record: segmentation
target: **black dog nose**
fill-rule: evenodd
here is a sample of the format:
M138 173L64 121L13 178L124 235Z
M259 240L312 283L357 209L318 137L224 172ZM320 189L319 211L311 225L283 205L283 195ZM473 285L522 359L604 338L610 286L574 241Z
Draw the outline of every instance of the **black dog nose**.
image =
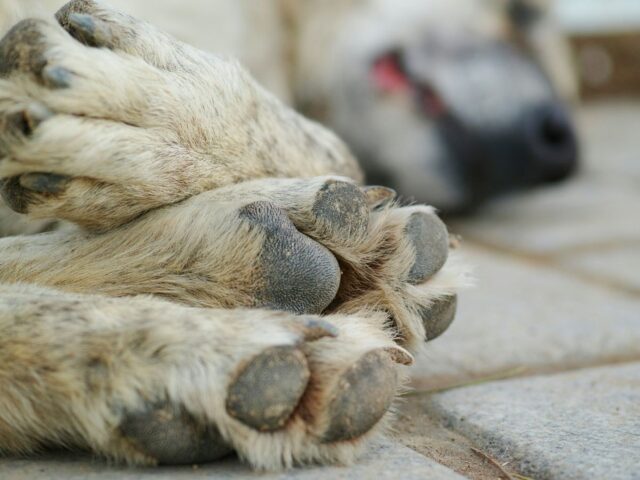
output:
M549 182L559 181L567 177L575 170L578 160L578 150L576 134L570 117L561 106L549 105L532 110L526 119L526 142L534 163L541 174L541 180Z

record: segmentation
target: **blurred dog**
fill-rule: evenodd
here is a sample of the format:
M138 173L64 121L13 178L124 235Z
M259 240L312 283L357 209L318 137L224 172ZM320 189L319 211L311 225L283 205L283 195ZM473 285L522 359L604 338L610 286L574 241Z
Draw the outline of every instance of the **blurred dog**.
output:
M435 205L445 212L467 212L481 205L484 200L511 190L564 179L575 170L578 154L576 137L567 104L576 97L576 80L572 72L570 51L558 28L554 26L548 4L539 1L451 0L428 0L410 1L373 0L352 3L343 13L318 5L325 2L299 2L301 23L297 53L296 102L327 123L352 146L368 174L368 181L393 186L404 195ZM328 33L325 26L334 23L334 33Z
M238 57L259 81L296 108L334 129L353 149L367 173L368 182L392 186L406 197L435 205L446 213L468 212L500 193L564 179L575 170L578 154L576 135L568 107L577 94L569 47L552 21L547 0L259 0L112 0L108 3L157 24L173 35L200 48ZM21 8L53 12L64 0L20 0Z

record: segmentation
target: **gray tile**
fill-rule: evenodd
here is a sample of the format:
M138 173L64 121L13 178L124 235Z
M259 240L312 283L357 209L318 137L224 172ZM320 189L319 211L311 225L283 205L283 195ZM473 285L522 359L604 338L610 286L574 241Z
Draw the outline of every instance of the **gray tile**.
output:
M597 102L589 104L580 108L577 117L582 140L582 149L584 153L584 169L588 174L603 179L626 182L637 185L640 181L640 162L638 162L638 149L640 142L638 135L640 131L640 101L636 99L625 99L615 101Z
M341 480L398 479L421 480L427 478L434 480L460 480L464 478L443 466L401 445L385 440L380 442L370 450L360 462L350 467L320 467L294 470L282 473L261 474L252 472L245 466L232 459L196 468L191 467L177 468L162 467L155 469L131 469L111 467L102 462L84 457L61 455L57 456L51 455L35 459L0 459L0 479L5 480L141 480L145 479L162 480L195 480L209 478L224 480L258 479L265 480Z
M638 219L638 210L640 203L640 187L615 186L583 178L566 184L501 199L488 206L476 217L452 223L450 230L470 239L509 251L541 255L556 254L563 251L568 252L577 247L604 245L625 242L640 241L640 223Z
M477 286L460 294L458 314L449 330L441 337L426 345L424 353L418 356L413 372L415 388L431 389L523 368L529 372L550 371L618 361L640 360L640 297L635 298L583 282L574 277L540 265L472 248L467 245L462 249L467 261L476 266Z
M561 263L570 269L615 285L633 291L640 292L640 241L636 244L612 248L606 248L563 256Z
M459 389L435 395L423 402L424 407L445 421L446 425L468 437L477 445L524 474L540 480L549 479L578 480L604 479L611 480L640 480L640 363L630 364L597 368L553 375L498 382Z

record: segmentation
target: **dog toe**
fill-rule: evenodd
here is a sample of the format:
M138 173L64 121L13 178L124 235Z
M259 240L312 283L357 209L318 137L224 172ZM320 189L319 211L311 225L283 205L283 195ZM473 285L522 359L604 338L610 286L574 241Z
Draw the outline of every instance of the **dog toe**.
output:
M300 400L306 388L310 374L304 354L295 347L287 346L270 348L253 359L242 371L229 388L226 403L227 413L249 427L259 431L274 431L282 428L290 417Z
M394 362L385 350L375 350L365 354L352 366L344 373L338 382L334 395L329 405L330 418L328 427L323 436L323 442L335 442L352 440L363 435L376 425L388 410L395 396L397 384L397 375Z
M408 282L414 284L419 284L429 279L442 268L447 259L449 250L449 242L447 230L444 224L435 214L419 211L411 214L404 231L413 245L415 252L415 261L407 277Z
M344 181L331 179L326 181L318 191L312 209L313 214L328 231L328 235L335 241L342 243L349 243L362 237L367 231L369 220L369 208L365 194L358 186Z
M455 317L457 306L457 295L451 295L436 300L428 307L424 308L419 312L426 332L426 339L429 341L438 337L446 331L453 321Z
M176 411L172 406L165 404L146 411L127 415L120 425L119 429L124 438L140 452L161 464L175 465L182 464L207 463L228 455L233 449L224 441L216 427L210 425L206 426L198 424L192 417L184 412Z

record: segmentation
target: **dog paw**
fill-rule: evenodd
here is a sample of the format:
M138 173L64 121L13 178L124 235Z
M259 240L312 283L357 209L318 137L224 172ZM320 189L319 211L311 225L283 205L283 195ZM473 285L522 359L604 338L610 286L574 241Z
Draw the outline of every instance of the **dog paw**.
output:
M15 25L0 42L0 177L4 199L15 210L37 218L58 218L71 221L91 230L106 230L125 223L146 211L177 202L201 192L252 178L301 176L343 172L356 177L361 173L344 145L332 133L296 114L259 87L236 62L207 54L175 40L146 23L90 0L74 0L57 13L58 24L30 18Z
M144 370L112 372L109 382L117 380L117 393L138 392L135 407L116 400L118 422L105 454L144 464L188 464L214 461L234 451L258 468L275 469L310 462L350 462L360 446L364 446L380 427L396 396L401 380L397 365L412 363L412 356L393 342L382 324L382 317L337 316L323 318L309 316L301 317L266 311L208 311L192 310L171 320L187 329L178 335L163 337L163 326L138 341L130 356L140 355L138 362ZM141 371L158 372L156 379L136 380Z
M370 227L364 240L351 247L334 247L333 251L340 260L343 274L339 290L328 312L355 312L372 308L386 312L398 333L397 341L408 348L417 350L424 341L431 341L444 333L455 317L458 290L469 284L469 275L466 267L460 264L455 255L450 255L450 243L447 228L430 207L421 206L399 207L389 204L383 208L372 211L370 215Z
M393 192L383 187L359 187L350 180L338 177L318 177L311 179L272 179L247 182L210 193L213 197L221 199L252 199L269 202L284 212L297 231L325 248L337 259L340 273L339 285L324 313L335 312L356 312L373 309L385 312L397 327L398 339L403 345L416 348L425 340L431 340L442 334L453 320L457 302L457 291L469 282L466 267L460 265L454 255L450 257L450 242L447 228L431 207L421 206L397 207L393 200ZM310 299L315 295L314 288L305 286L298 292L296 277L288 267L282 267L284 286L299 295L306 291ZM305 261L292 268L304 269L303 265L314 265ZM272 262L277 269L280 262Z

